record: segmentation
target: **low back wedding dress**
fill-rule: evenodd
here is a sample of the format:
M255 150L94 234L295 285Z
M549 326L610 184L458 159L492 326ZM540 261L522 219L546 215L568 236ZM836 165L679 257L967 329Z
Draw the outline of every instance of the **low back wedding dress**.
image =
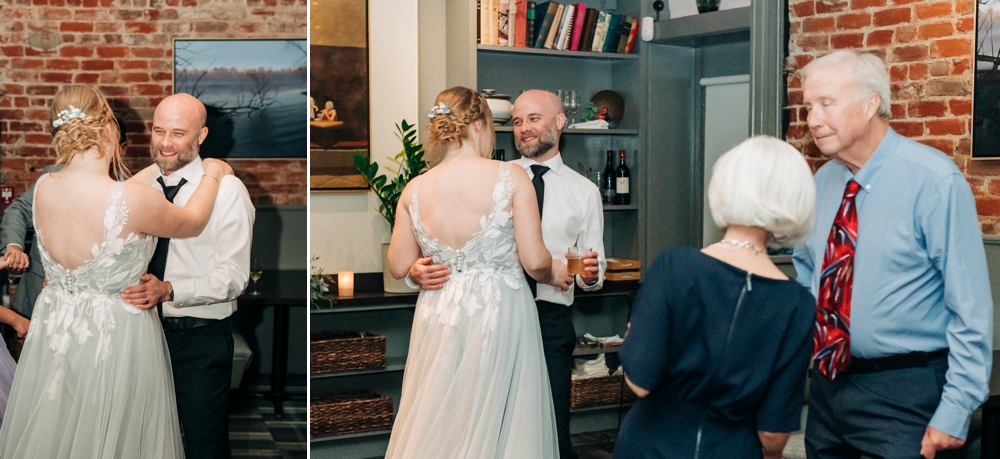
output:
M132 458L183 458L170 362L165 340L155 309L141 311L118 297L125 288L139 284L156 245L156 237L139 238L128 224L129 209L125 183L111 185L103 221L105 239L92 247L92 259L73 269L64 268L51 257L45 246L45 234L38 228L37 209L33 209L36 233L48 285L39 295L15 376L0 435L0 458L68 458L91 459ZM51 175L43 175L35 186L36 194L46 191L44 183ZM59 230L71 231L80 222L66 222Z
M421 292L416 306L399 408L386 455L387 459L453 459L463 458L550 459L558 456L554 414L535 305L524 277L515 242L511 206L513 186L510 175L511 162L500 166L492 197L492 210L480 220L480 230L459 249L449 247L434 239L421 222L418 195L421 176L415 179L409 209L415 234L424 256L432 257L434 264L447 264L453 273L442 289Z

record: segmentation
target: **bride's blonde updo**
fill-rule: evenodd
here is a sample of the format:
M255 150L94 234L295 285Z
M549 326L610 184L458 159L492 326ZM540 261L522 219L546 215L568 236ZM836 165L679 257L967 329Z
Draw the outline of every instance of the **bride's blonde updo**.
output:
M120 132L113 112L104 97L93 88L85 85L72 85L61 90L54 97L50 111L50 122L53 127L53 145L57 155L57 164L70 162L75 156L92 149L96 151L101 159L107 154L111 154L112 172L117 176L128 173L121 159Z
M454 142L462 142L471 138L470 125L478 121L482 121L481 135L493 136L493 119L486 98L474 90L459 86L445 90L438 95L427 126L428 141L432 149L446 146ZM445 108L441 109L442 102Z

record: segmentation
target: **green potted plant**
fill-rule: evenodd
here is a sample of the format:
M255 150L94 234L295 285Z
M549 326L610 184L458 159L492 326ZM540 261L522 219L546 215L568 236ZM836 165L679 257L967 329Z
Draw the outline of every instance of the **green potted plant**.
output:
M402 143L404 149L393 157L387 158L397 165L396 170L386 167L388 171L397 174L390 181L385 174L379 174L379 165L371 161L370 157L363 155L359 152L355 152L354 158L355 164L360 173L365 179L380 202L378 210L387 221L391 232L394 226L395 216L399 198L405 187L411 180L427 170L427 164L424 159L424 153L423 146L417 141L416 126L408 124L404 119L401 124L396 124L397 131L396 135ZM396 280L389 274L388 263L388 251L389 243L384 243L382 249L384 291L395 293L405 293L415 291L402 280Z

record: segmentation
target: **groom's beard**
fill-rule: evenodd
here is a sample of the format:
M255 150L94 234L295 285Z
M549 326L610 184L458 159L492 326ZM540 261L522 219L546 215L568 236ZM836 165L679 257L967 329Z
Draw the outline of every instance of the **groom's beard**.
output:
M197 156L199 152L199 146L196 139L183 148L167 148L160 146L150 145L150 151L153 159L162 172L173 172L185 166L193 161ZM160 152L169 153L176 153L176 156L169 158L162 158Z
M546 128L543 132L536 132L537 139L534 145L524 145L519 136L515 135L515 148L521 156L528 158L534 158L554 148L559 143L559 134L558 130L553 123Z

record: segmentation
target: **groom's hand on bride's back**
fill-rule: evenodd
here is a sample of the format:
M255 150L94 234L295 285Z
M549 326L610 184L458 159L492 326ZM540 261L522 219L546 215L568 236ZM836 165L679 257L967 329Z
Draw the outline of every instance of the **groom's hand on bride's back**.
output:
M419 258L410 268L408 272L409 278L424 290L433 290L442 289L444 285L450 278L451 271L445 264L432 264L432 260L429 256L425 258Z
M172 288L170 282L164 282L159 280L156 276L146 273L140 279L140 284L126 289L122 292L121 297L124 301L132 305L141 310L146 310L156 306L156 304L169 300L169 293Z

